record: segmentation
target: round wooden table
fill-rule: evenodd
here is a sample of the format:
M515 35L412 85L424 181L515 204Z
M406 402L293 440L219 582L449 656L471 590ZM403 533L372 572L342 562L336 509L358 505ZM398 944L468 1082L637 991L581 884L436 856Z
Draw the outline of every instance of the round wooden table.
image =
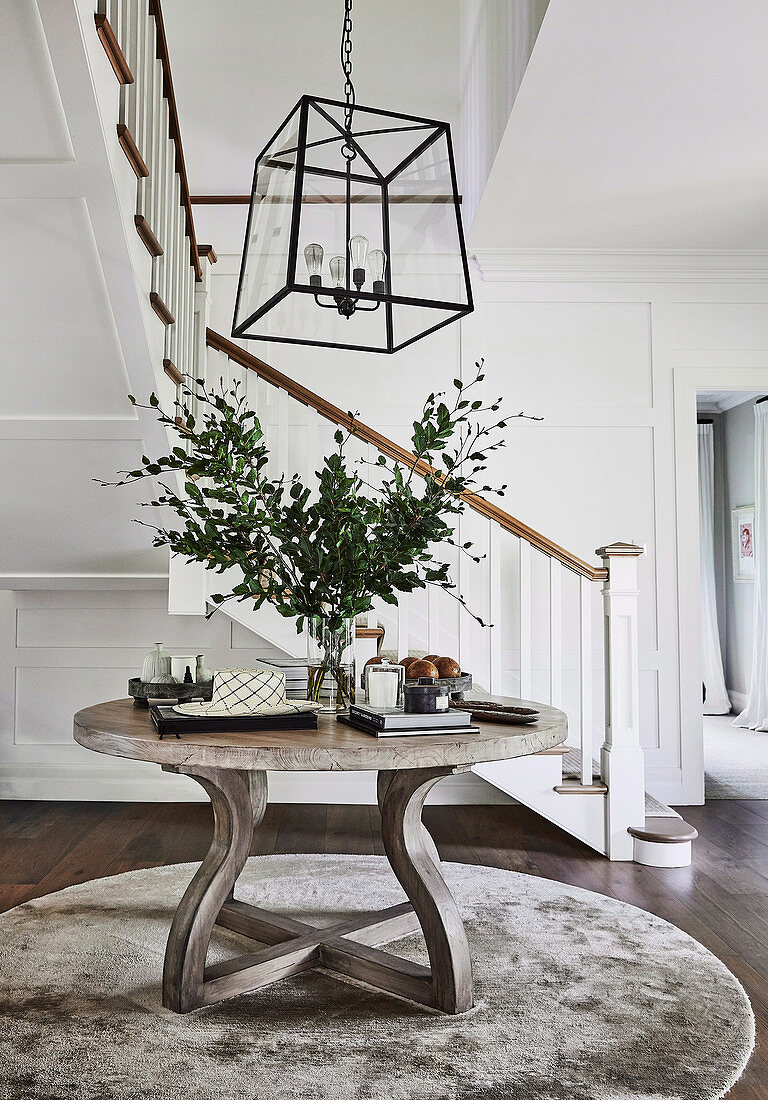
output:
M442 876L436 847L420 819L427 794L442 777L471 769L472 764L529 755L561 744L567 736L567 719L563 712L535 703L541 717L529 727L480 723L480 733L377 738L337 723L333 716L319 716L317 731L198 734L159 741L147 711L135 709L130 699L99 704L76 713L73 734L79 744L101 753L157 763L165 770L193 777L210 795L214 816L213 844L181 900L171 927L164 964L163 1004L181 1014L246 992L318 966L450 1014L464 1012L473 1006L471 963L466 935L456 904ZM377 771L383 842L391 867L410 901L375 913L365 913L333 927L317 928L236 900L232 891L249 854L253 834L267 806L267 771ZM205 966L209 941L215 923L268 945L232 960ZM431 966L414 964L377 948L422 928Z

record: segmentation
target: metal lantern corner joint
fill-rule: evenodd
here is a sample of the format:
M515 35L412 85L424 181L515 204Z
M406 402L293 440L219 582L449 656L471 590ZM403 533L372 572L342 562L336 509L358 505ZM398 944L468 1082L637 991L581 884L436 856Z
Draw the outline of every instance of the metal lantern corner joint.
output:
M342 52L346 97L344 102L304 95L256 160L232 331L232 337L387 353L395 352L474 311L449 124L356 105L351 80L351 0L346 0Z

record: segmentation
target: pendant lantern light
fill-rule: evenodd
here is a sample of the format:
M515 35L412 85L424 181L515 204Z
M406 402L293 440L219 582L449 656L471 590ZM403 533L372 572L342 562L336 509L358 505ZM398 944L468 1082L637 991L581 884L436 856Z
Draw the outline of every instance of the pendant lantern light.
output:
M473 307L450 130L448 123L356 105L352 76L352 0L345 0L341 61L345 81L343 102L304 95L256 160L232 331L232 337L392 353L473 311Z

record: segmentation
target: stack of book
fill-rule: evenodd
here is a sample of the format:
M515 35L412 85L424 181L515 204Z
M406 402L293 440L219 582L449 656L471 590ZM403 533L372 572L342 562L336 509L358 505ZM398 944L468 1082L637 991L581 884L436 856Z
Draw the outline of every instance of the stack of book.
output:
M285 674L286 680L286 696L288 700L306 700L307 696L308 674L308 668L306 660L285 658L279 658L266 661L260 661L260 665Z
M348 714L337 716L337 721L377 737L398 737L414 735L464 733L479 733L479 727L472 725L470 712L453 710L441 711L432 714L406 713L400 708L377 708L362 703L350 705Z

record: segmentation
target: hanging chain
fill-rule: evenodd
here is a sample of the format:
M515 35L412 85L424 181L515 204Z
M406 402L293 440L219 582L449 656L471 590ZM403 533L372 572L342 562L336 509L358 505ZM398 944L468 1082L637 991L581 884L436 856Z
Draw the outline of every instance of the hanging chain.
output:
M353 0L345 0L343 25L340 52L341 67L345 80L344 86L345 104L345 110L344 115L347 138L341 150L346 159L351 161L357 155L350 141L352 130L352 122L355 103L355 91L352 79L352 8Z

